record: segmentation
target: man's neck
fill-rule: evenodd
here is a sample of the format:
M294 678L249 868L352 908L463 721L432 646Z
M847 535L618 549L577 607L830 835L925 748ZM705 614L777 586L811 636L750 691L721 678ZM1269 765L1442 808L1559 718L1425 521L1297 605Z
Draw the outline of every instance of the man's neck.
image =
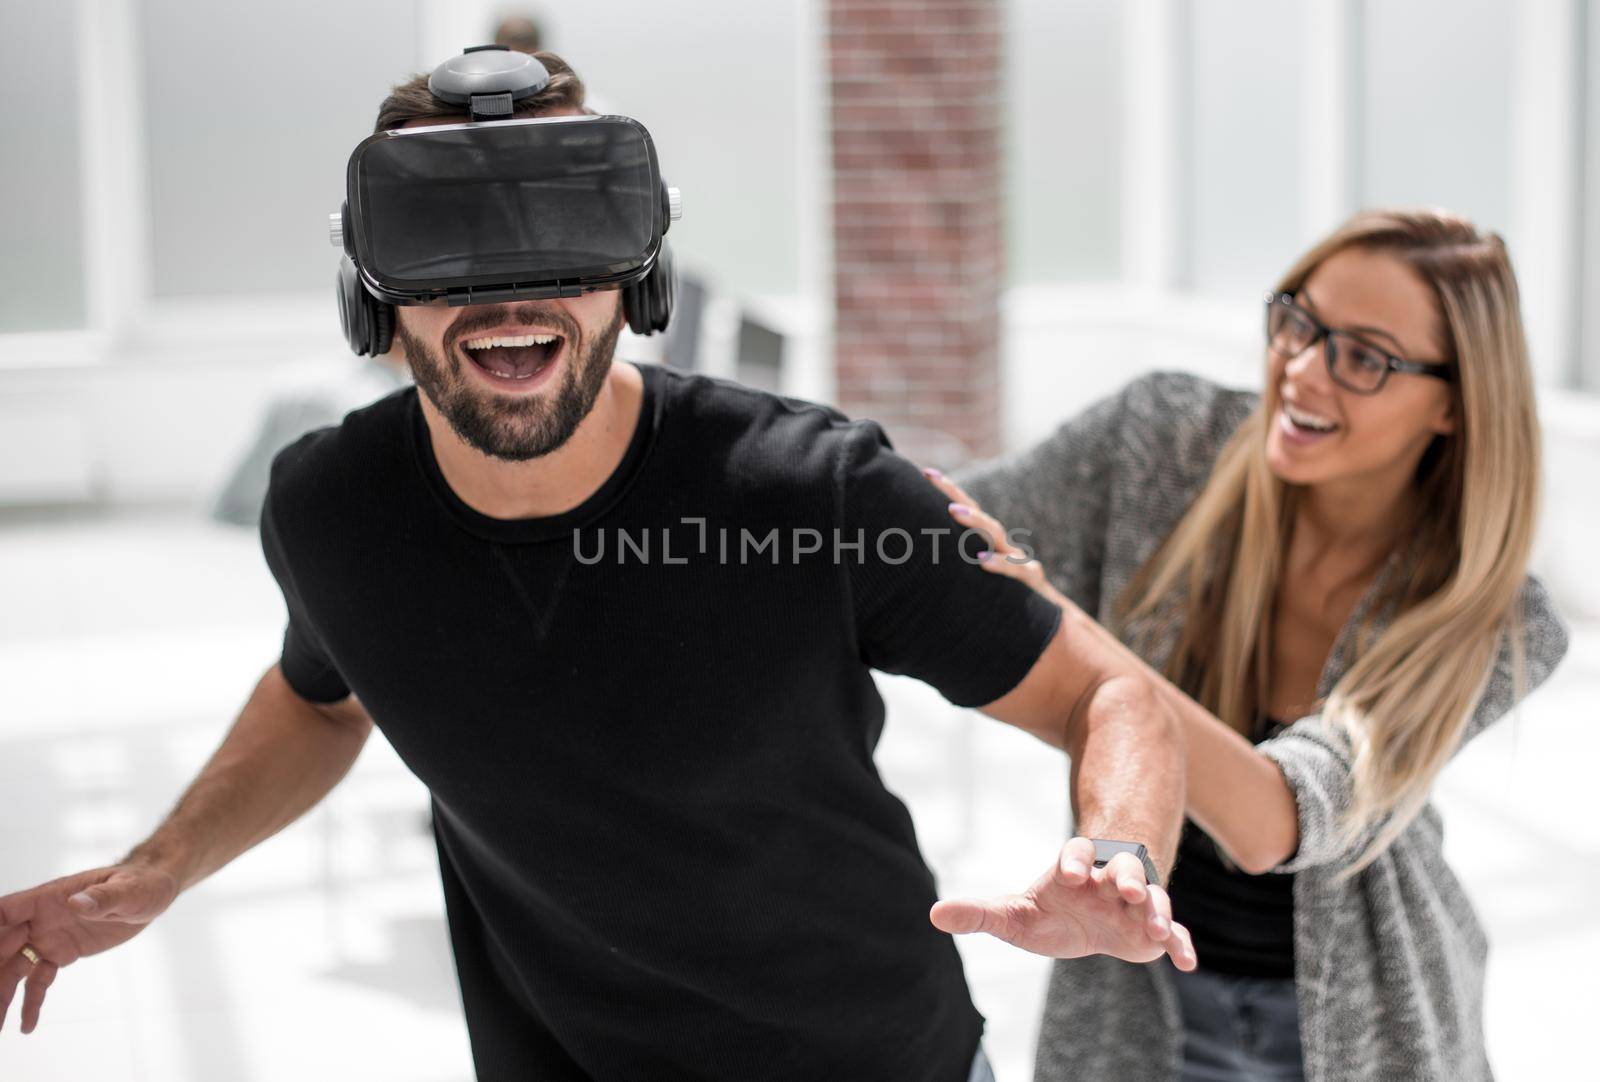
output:
M425 395L418 394L437 463L446 482L462 501L481 514L500 519L542 518L570 511L594 494L619 466L639 422L643 395L643 379L636 366L618 361L611 368L593 406L566 443L549 454L521 462L493 458L464 443Z

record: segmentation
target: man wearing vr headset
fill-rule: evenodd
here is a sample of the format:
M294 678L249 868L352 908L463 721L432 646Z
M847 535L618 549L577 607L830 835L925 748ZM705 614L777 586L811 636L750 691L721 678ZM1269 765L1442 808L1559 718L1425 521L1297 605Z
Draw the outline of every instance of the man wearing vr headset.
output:
M417 383L295 443L277 458L261 525L266 556L288 605L285 645L216 753L160 829L120 862L0 899L0 1004L25 980L23 1027L29 1030L58 968L127 940L190 886L313 807L347 771L375 722L429 789L458 976L478 1074L490 1079L948 1080L990 1077L952 933L985 931L1039 954L1195 962L1158 881L1172 859L1183 806L1182 737L1146 685L1023 584L987 575L948 527L945 504L871 422L710 378L612 361L622 322L650 334L670 319L673 276L663 235L678 209L641 124L585 113L582 83L558 57L474 50L395 90L348 166L348 205L335 217L342 324L356 353L404 349ZM907 674L1069 752L1081 837L1023 894L938 903L904 806L882 786L871 758L884 718L870 668Z

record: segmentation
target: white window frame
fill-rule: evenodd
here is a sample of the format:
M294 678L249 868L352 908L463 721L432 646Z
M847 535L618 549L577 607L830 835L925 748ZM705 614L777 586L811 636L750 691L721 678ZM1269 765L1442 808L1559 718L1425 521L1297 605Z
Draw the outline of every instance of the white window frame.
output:
M1512 5L1512 142L1508 164L1511 195L1509 239L1521 279L1557 286L1523 291L1523 313L1537 380L1546 387L1600 392L1600 64L1600 0L1539 0ZM1192 116L1185 93L1192 49L1189 21L1198 15L1193 0L1128 0L1123 4L1125 183L1122 191L1123 287L1151 294L1185 294L1192 288ZM1362 173L1361 149L1364 129L1361 0L1304 0L1302 192L1304 235L1308 241L1325 233L1358 208Z
M335 267L330 257L329 292L230 297L158 298L153 296L147 166L137 0L75 0L75 39L79 51L78 123L81 169L82 262L86 320L80 329L0 333L0 372L51 373L103 369L127 359L159 358L162 364L259 364L266 353L289 357L326 345L334 310L331 289Z

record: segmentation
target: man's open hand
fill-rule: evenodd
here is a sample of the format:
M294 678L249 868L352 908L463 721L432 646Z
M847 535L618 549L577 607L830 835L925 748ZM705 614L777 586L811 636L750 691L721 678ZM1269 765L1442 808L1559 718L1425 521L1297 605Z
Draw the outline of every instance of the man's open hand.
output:
M78 873L0 898L0 1029L20 982L26 981L22 1013L22 1033L30 1033L36 1026L46 992L60 968L129 940L172 903L179 888L170 874L145 864L124 864ZM20 952L26 944L40 957L36 965Z
M1168 954L1180 970L1193 970L1197 962L1187 929L1171 920L1170 902L1163 888L1147 885L1142 864L1130 853L1120 853L1102 869L1094 869L1094 843L1080 836L1066 843L1056 864L1023 893L992 899L963 899L939 901L929 915L935 927L952 934L987 933L1032 953L1063 959L1101 953L1132 962L1148 962Z

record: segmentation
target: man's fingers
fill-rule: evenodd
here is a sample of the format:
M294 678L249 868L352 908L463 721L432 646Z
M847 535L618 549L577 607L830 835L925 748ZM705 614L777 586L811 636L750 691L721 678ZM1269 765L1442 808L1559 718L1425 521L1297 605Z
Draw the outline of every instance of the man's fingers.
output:
M1148 896L1146 877L1142 864L1130 853L1118 853L1106 866L1106 873L1115 880L1119 895L1123 901L1133 904L1143 904Z
M1070 856L1080 862L1087 868L1092 868L1095 861L1095 848L1092 840L1082 836L1075 836L1067 841L1063 847L1063 857Z
M1153 909L1166 919L1171 920L1172 912L1170 898L1164 888L1152 885L1148 888Z
M0 961L0 1029L3 1029L5 1020L17 986L29 965L26 959L19 954L14 954Z
M0 899L0 929L8 929L25 924L32 918L34 906L33 899L24 892Z
M1119 901L1121 896L1119 887L1109 866L1095 869L1093 873L1095 888L1100 898L1105 901Z
M115 876L110 880L87 887L69 896L67 900L68 908L82 919L138 923L149 919L151 906L150 891L132 876Z
M1056 878L1064 885L1076 888L1084 886L1090 880L1093 864L1093 844L1082 838L1069 841L1063 848L1056 865Z
M104 884L98 884L83 889L71 895L67 900L68 907L79 916L92 919L105 919L114 911L119 898L116 891Z
M25 923L6 929L0 936L0 958L8 958L18 953L23 946L28 942L29 934L29 926Z
M943 900L936 903L930 912L930 921L939 929L950 934L986 933L1008 941L1012 930L1009 908L1004 901L968 898Z
M1149 909L1144 918L1144 922L1147 936L1155 942L1166 942L1172 935L1172 927L1171 921L1153 909Z
M1171 936L1165 942L1166 952L1180 971L1193 971L1197 966L1197 958L1189 932L1182 924L1171 923Z
M27 977L21 1019L21 1032L28 1035L36 1028L44 1000L46 991L53 981L58 970L54 964L47 961L40 961Z

